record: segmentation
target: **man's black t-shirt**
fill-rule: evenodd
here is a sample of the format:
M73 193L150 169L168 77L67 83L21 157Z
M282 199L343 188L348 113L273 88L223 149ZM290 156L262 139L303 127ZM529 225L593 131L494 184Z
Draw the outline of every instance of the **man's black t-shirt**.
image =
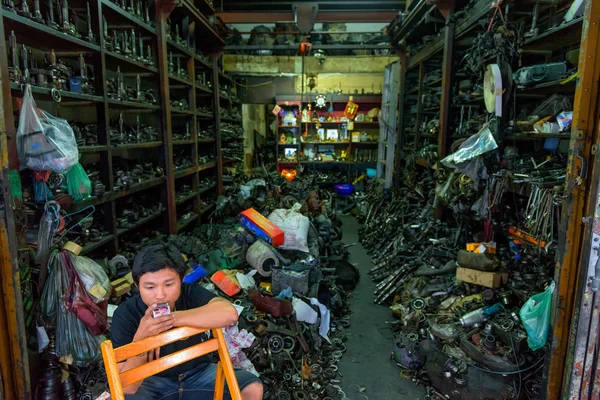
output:
M118 307L113 316L110 332L112 343L115 348L131 343L141 321L148 307L143 302L139 294L126 301ZM176 302L176 310L181 311L197 308L206 305L211 300L217 296L200 286L183 283L181 289L180 297ZM156 375L164 377L176 377L181 374L194 368L203 363L211 362L212 358L210 354L189 361L178 366L174 367ZM160 358L202 342L206 339L205 333L161 347L160 352Z

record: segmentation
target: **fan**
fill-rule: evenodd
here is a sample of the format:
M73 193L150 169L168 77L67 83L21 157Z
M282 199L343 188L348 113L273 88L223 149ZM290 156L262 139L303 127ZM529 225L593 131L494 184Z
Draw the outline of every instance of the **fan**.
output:
M489 113L495 113L496 116L501 117L503 114L503 109L509 100L512 89L512 72L510 66L505 63L501 66L497 64L491 64L487 65L484 77L484 100L486 108Z

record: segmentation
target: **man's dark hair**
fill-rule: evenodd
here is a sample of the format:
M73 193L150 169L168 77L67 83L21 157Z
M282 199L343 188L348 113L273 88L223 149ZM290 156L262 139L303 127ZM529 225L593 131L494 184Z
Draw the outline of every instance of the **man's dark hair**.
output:
M168 268L172 269L180 275L182 281L188 269L183 257L177 248L172 245L153 245L143 248L134 258L132 270L133 280L137 283L143 274L155 272Z

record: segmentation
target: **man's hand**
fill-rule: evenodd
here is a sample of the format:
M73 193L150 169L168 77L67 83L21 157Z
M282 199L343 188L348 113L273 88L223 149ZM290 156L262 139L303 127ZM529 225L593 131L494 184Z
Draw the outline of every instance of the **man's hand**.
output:
M143 318L141 320L138 328L134 336L133 341L141 340L164 332L172 328L174 324L175 316L172 314L155 318L153 318L152 312L157 307L156 303L148 307Z

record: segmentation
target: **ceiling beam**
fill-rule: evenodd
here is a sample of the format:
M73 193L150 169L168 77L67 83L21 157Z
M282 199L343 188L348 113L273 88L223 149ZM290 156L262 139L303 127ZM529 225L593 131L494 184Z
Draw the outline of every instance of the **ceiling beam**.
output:
M384 22L388 23L394 19L398 12L395 11L348 11L344 12L322 11L320 10L317 15L316 23L331 22L343 22L347 23L358 22ZM295 22L293 13L291 12L225 12L217 13L217 16L221 18L224 23L229 24L237 24L248 23L253 24L272 23Z

